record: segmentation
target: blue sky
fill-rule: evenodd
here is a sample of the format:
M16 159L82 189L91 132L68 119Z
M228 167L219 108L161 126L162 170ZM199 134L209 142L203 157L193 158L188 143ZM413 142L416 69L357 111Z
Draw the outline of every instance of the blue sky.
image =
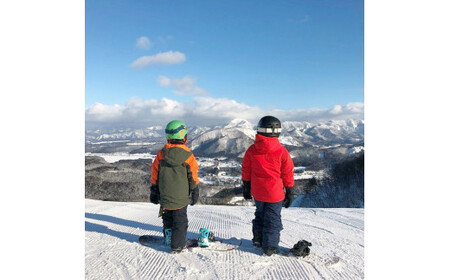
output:
M358 113L350 117L362 118L364 95L364 10L363 1L157 1L88 1L85 6L85 94L86 120L118 122L124 111L133 111L134 117L146 115L135 111L144 108L151 111L154 106L164 106L173 101L177 107L196 109L199 103L212 104L223 103L236 104L250 116L254 113L272 113L282 111L288 116L294 116L293 112L303 112L300 117L296 115L292 120L304 120L306 112L313 110L337 111ZM183 117L190 113L185 111L174 116ZM145 116L155 120L157 114ZM231 114L222 120L235 117Z

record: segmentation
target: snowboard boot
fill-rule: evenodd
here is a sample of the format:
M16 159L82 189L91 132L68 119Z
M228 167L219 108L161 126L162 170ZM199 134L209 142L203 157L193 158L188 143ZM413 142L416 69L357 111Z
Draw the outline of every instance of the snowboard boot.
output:
M216 240L214 235L212 231L209 231L208 241L211 242L215 242Z
M181 247L179 248L171 248L171 252L174 254L181 253L184 249L186 247Z
M293 255L300 257L305 257L309 255L310 254L310 250L309 246L313 246L312 245L310 242L303 240L302 240L295 244L294 247L289 251L291 251Z
M278 248L274 247L266 247L268 248L263 248L263 251L265 255L270 256L275 253L277 252Z
M198 238L198 246L201 247L208 247L209 244L210 232L208 229L204 228L200 228L200 236Z
M166 229L164 229L164 244L168 246L171 246L171 238L172 232L170 228Z
M259 248L262 247L262 231L255 231L257 230L253 231L253 237L252 241L253 245L254 246Z

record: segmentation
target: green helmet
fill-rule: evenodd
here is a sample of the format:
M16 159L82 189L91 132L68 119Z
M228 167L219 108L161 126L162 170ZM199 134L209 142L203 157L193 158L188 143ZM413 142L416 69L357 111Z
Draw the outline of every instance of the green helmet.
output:
M184 138L187 134L187 129L186 125L182 121L174 120L167 124L165 131L167 140L168 139L184 139Z

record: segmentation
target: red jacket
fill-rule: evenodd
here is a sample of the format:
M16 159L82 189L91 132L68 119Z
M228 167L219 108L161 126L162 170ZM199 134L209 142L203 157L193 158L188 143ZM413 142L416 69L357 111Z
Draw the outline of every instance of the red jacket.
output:
M242 181L251 181L251 194L256 200L273 203L284 200L284 191L283 187L294 187L294 178L293 171L294 165L289 153L284 146L282 146L277 137L267 137L257 134L254 144L249 147L245 154L242 165Z

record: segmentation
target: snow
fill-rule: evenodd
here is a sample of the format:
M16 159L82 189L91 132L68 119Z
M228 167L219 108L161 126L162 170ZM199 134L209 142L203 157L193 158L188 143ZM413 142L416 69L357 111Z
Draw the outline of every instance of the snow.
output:
M324 169L320 171L305 171L301 173L294 173L294 180L300 180L316 178L319 179L323 178L325 175Z
M155 142L142 142L136 141L138 142L127 143L128 146L135 146L154 145L157 143Z
M85 153L85 156L98 156L103 158L106 162L111 163L117 162L121 160L127 160L146 159L152 159L152 160L157 156L147 153L141 153L131 154L123 152L113 153L93 153L87 152L89 153Z
M89 142L90 144L95 145L106 144L121 143L127 143L128 146L129 145L132 143L128 143L126 142L130 142L130 140L113 140L111 141L106 141L92 142L94 143L90 142Z
M196 157L197 162L200 168L205 167L212 167L214 166L220 168L233 168L240 167L240 162L238 162L234 160L229 160L228 158L224 157L213 158L201 157Z
M311 179L315 177L317 177L312 174L310 174L304 173L306 174L294 174L294 180L300 180Z
M250 200L246 200L242 197L234 197L227 203L230 205L251 205L254 203Z
M295 174L297 172L302 172L306 170L306 167L300 166L296 167L295 166L293 170Z
M254 130L252 124L246 120L237 118L230 121L224 128L241 128L245 130Z
M269 257L265 256L251 245L251 224L254 214L255 206L223 206L201 205L189 206L188 211L189 225L187 238L197 238L199 228L204 227L208 228L218 237L226 239L234 237L242 240L241 248L227 252L208 251L200 248L193 248L179 254L171 254L165 246L145 247L137 243L138 237L145 234L162 235L162 221L158 217L159 206L148 203L114 202L107 202L85 199L85 279L364 279L364 209L310 209L293 207L282 210L283 227L280 246L291 247L299 240L304 239L312 242L311 255L304 259L276 255Z
M291 135L281 134L279 137L279 142L283 145L297 146L301 146L301 143L292 137Z
M356 154L364 151L364 146L356 146L354 147L353 147L347 151L347 154Z

